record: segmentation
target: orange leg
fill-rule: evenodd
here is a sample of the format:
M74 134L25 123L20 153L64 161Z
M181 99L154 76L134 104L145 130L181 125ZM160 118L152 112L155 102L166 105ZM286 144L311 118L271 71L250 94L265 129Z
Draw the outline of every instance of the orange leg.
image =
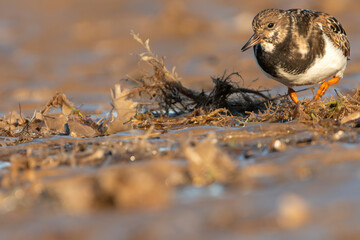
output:
M293 101L296 105L299 101L295 90L291 88L288 88L288 93L290 97Z
M327 81L324 81L319 88L317 92L315 97L313 98L316 100L320 99L325 93L330 85L335 84L341 79L339 77L335 77Z

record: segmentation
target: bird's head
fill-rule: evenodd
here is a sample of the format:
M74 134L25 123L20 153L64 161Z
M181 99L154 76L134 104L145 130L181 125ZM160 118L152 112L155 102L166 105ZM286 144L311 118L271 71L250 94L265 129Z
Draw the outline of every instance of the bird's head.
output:
M253 19L252 26L254 33L245 45L241 49L243 52L259 43L266 42L272 44L276 44L274 43L280 42L285 38L287 33L289 24L288 25L289 20L284 10L276 9L267 9L258 13Z

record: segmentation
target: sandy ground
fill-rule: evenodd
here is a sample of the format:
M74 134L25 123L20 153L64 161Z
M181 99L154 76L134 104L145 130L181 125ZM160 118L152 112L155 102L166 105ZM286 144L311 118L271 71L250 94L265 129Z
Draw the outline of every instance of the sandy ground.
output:
M19 140L15 137L0 137L1 175L0 201L0 239L337 239L360 239L358 224L360 218L359 199L359 132L356 126L341 126L329 127L323 122L316 125L296 122L245 124L239 127L198 126L165 131L157 129L127 131L97 138L81 138L58 135L14 145ZM269 89L276 93L286 93L285 87L265 77L257 67L250 51L241 54L240 49L252 34L251 22L256 13L265 8L307 8L328 12L340 20L349 37L351 45L351 57L344 77L335 88L342 93L359 87L360 42L360 2L354 0L332 1L302 1L176 0L92 1L82 0L45 1L37 0L0 1L0 112L4 114L20 108L23 114L28 115L42 108L56 92L63 92L85 112L107 113L111 108L110 88L123 79L138 77L151 69L140 62L137 56L143 49L130 35L131 30L150 40L151 49L160 56L166 56L166 64L169 69L175 66L185 86L199 90L212 88L211 76L220 76L225 71L239 71L244 80L238 85L258 89ZM124 86L132 88L135 84L123 81ZM334 88L330 88L327 95L334 95ZM312 91L307 91L302 96L312 96Z

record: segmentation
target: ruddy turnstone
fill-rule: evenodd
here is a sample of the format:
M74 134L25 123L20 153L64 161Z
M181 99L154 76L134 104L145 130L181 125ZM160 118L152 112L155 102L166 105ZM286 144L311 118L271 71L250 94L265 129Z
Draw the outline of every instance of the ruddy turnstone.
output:
M319 99L323 96L329 86L338 82L342 77L346 67L348 58L350 54L350 45L345 32L342 26L335 18L328 14L322 12L300 9L291 9L287 10L273 9L267 9L258 13L253 20L252 25L254 33L241 50L245 51L251 47L253 47L255 58L260 68L265 75L282 83L288 87L288 91L291 98L296 104L299 100L292 86L308 85L322 82L322 83L314 98Z

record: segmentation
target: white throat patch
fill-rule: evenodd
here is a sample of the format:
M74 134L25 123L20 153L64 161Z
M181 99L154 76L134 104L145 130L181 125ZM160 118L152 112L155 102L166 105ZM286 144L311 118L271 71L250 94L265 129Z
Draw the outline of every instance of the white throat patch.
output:
M268 53L272 53L273 52L275 48L274 44L270 43L264 41L264 42L261 43L261 46L264 51Z

